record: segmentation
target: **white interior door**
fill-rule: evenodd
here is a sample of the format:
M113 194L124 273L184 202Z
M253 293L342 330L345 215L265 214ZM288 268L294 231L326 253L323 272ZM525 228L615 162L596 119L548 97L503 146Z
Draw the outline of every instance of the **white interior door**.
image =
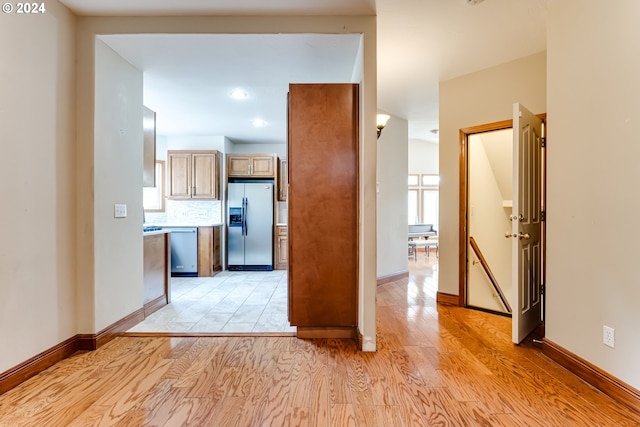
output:
M513 112L513 157L514 161L513 174L514 179L513 188L512 235L513 288L512 341L518 344L542 322L542 263L541 232L542 198L542 121L518 103L515 102Z

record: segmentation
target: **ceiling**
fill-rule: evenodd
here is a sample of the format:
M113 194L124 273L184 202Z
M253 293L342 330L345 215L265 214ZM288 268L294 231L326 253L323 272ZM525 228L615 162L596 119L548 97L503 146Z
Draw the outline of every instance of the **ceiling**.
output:
M161 135L223 135L237 143L284 143L287 133L287 95L289 83L338 83L351 81L361 39L361 35L288 35L284 34L262 35L148 35L133 35L99 36L102 40L144 73L144 104L156 113L157 133ZM230 95L237 88L248 95L243 99L235 99ZM256 119L266 123L258 128L251 123Z
M468 0L269 0L90 0L59 0L79 15L368 15L377 14L378 31L378 110L409 120L409 138L437 142L437 135L431 131L438 128L438 83L449 79L545 50L547 0L485 0L474 5ZM351 81L360 37L339 35L129 35L123 36L103 36L103 40L143 72L145 81L145 104L158 112L158 134L224 135L237 142L284 142L286 135L286 87L289 82L320 82ZM241 102L227 96L235 86L244 89L249 96ZM263 128L253 128L250 121L260 117L267 122Z

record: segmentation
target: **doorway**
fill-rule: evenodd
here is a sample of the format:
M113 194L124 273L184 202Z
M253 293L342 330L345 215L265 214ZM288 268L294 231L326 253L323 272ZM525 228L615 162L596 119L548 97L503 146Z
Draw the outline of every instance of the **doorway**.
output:
M544 228L545 160L544 115L534 116L518 103L514 105L514 119L460 130L461 155L460 202L459 279L460 305L509 316L513 319L513 342L519 343L532 331L543 323L544 255Z
M468 203L467 240L467 306L511 317L512 283L511 241L504 237L505 231L511 228L513 172L513 128L471 134L468 139Z
M125 63L142 72L144 78L136 80L136 92L140 89L144 103L157 112L157 159L166 160L169 150L216 150L222 153L275 153L286 156L287 124L286 106L288 85L292 81L327 82L362 81L362 34L298 34L153 34L110 34L98 36L115 61ZM287 316L287 271L279 270L271 272L223 272L212 278L172 278L172 309L153 317L161 318L149 327L156 331L187 332L253 332L257 333L292 332ZM177 222L189 225L196 223L216 224L224 223L225 211L224 205L226 186L220 188L220 200L167 200L162 213L146 216L150 223L163 226ZM276 223L287 223L285 202L276 207ZM246 125L257 113L262 114L270 126ZM246 91L244 101L231 95L239 85ZM221 174L226 166L222 163Z

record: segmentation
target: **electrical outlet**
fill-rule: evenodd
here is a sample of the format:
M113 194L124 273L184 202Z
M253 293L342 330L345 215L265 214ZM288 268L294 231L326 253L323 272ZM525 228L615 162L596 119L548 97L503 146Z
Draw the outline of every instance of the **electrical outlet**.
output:
M114 217L117 218L123 218L127 217L127 205L125 204L115 204L114 207Z
M615 348L615 333L614 329L605 325L603 327L603 344L609 347L614 348Z

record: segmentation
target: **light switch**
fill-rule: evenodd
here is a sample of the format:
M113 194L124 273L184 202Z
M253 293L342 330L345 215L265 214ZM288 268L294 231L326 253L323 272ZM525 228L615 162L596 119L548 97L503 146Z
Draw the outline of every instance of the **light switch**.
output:
M114 207L114 217L117 218L123 218L127 217L127 205L125 204L115 204Z

